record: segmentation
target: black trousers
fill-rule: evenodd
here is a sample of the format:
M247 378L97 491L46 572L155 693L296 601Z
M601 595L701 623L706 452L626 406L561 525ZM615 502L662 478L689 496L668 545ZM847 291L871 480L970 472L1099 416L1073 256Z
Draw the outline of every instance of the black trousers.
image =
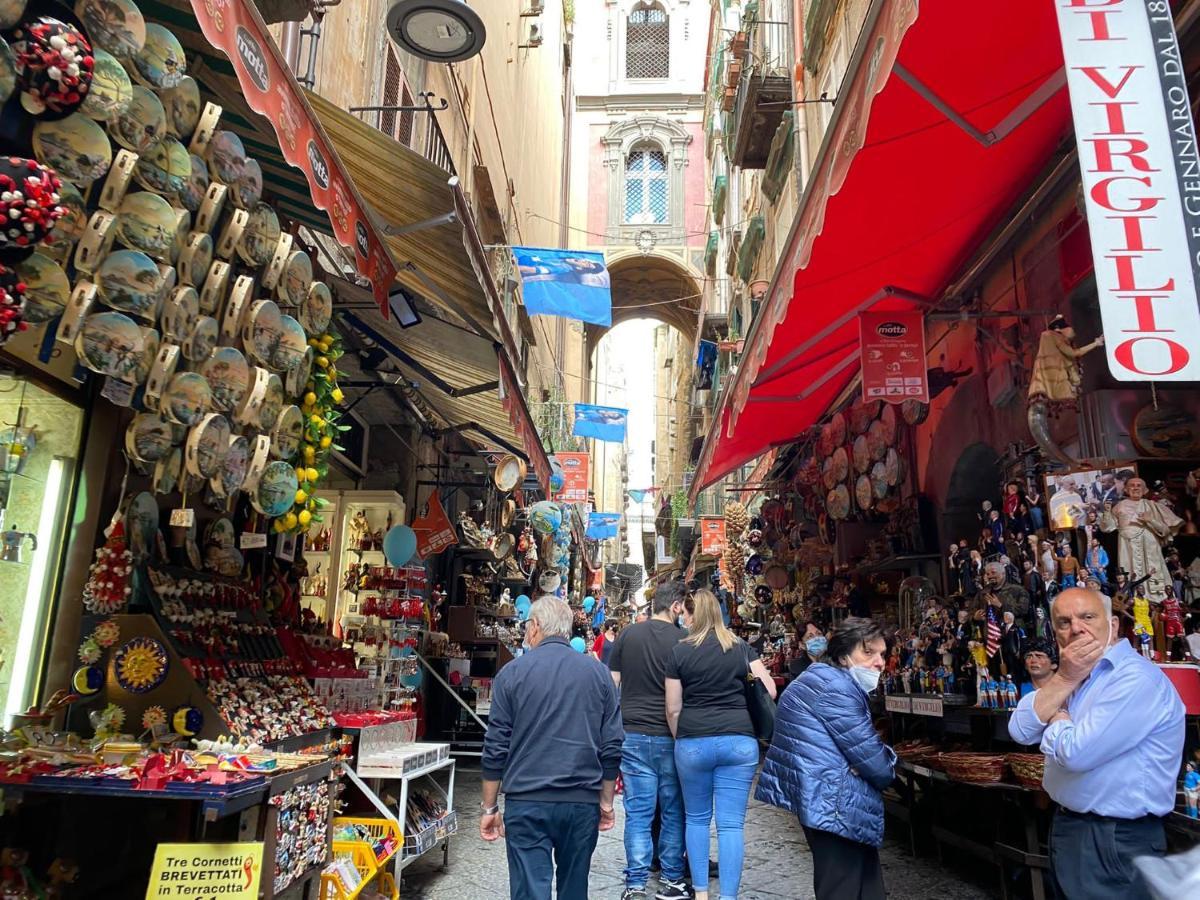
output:
M527 801L507 799L504 813L505 841L509 868L510 896L513 900L551 900L552 883L556 884L559 900L587 900L590 863L598 839L599 805L595 803Z
M1151 894L1131 861L1136 857L1144 855L1163 855L1166 850L1165 832L1161 817L1149 816L1134 820L1076 813L1059 808L1054 817L1049 842L1051 869L1059 895L1067 900L1150 900Z
M802 826L814 861L814 890L816 900L885 900L885 892L878 848L823 831Z

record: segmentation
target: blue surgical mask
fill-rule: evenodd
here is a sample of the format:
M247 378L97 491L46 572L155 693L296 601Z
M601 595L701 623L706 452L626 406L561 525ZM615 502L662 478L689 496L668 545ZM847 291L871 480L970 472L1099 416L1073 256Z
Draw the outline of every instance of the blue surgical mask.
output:
M876 689L882 672L873 668L861 666L853 666L848 669L849 673L858 685L865 693L869 694Z
M827 650L827 639L823 636L816 636L805 641L805 646L810 656L816 657L821 655Z

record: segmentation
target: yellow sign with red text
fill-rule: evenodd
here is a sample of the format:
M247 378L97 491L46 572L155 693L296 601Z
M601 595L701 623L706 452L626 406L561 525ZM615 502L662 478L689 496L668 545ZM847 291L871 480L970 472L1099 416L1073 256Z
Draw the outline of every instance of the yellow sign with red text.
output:
M231 843L161 844L157 846L145 900L258 900L264 846L262 842L229 842Z

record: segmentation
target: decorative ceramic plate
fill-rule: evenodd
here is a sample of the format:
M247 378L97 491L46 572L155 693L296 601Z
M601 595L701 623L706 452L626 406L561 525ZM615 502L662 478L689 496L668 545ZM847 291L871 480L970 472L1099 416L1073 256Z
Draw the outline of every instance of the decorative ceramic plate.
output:
M901 477L901 460L899 455L895 449L889 447L883 460L885 471L886 480L889 487L894 487L898 485Z
M59 204L67 211L55 223L45 242L51 249L62 245L74 245L83 234L87 223L87 212L82 195L76 187L69 182L63 180L59 193Z
M141 50L133 55L132 61L138 80L150 88L159 90L172 89L179 85L186 74L186 61L183 49L178 39L170 30L161 25L152 22L146 24L146 38Z
M1200 426L1194 414L1176 403L1160 402L1145 405L1135 413L1130 431L1134 445L1142 456L1154 458L1169 458L1188 459L1200 455Z
M850 496L846 484L837 484L826 496L826 507L831 518L838 520L844 519L848 516L850 508Z
M194 154L189 154L190 168L190 174L178 193L179 202L190 212L195 213L199 211L204 201L210 182L208 170L204 160Z
M852 458L854 471L860 473L864 473L869 469L871 462L870 453L866 436L860 434L854 440L852 446Z
M300 445L304 426L304 418L299 408L293 404L284 407L279 416L271 433L272 440L271 455L274 459L289 460L295 455Z
M797 470L796 480L802 485L812 487L821 481L821 467L814 456L807 456L801 462Z
M283 338L282 316L276 302L268 300L261 300L254 303L244 319L242 339L248 356L257 363L268 367L272 365L275 352Z
M15 56L7 42L0 38L0 104L4 103L12 94L15 89L18 79Z
M169 494L176 489L182 469L182 463L183 455L181 450L177 447L172 449L170 453L156 464L152 484L154 493L162 495Z
M299 322L291 316L284 314L280 318L281 332L281 339L272 357L273 368L285 373L302 366L308 348L306 332Z
M124 196L116 222L116 236L120 242L133 249L139 250L160 261L170 261L177 226L176 215L167 201L156 194L148 191L138 191Z
M866 473L858 476L855 482L855 500L858 508L865 511L870 509L873 501L872 484L870 477Z
M74 9L93 43L120 59L130 58L142 48L146 40L146 26L143 15L132 0L78 0Z
M508 558L513 552L515 541L513 536L505 531L496 536L492 545L491 551L496 560L503 560Z
M210 481L210 485L219 497L232 497L240 490L245 479L249 461L250 445L246 438L238 435L231 435L227 451L219 472Z
M888 442L886 438L886 427L879 419L870 424L867 434L868 444L872 460L882 460L888 447Z
M819 457L827 459L831 453L833 448L832 435L832 430L827 422L825 425L821 426L817 435L816 445L816 452Z
M834 474L836 482L842 482L846 480L849 474L849 456L844 446L837 446L833 453L832 458Z
M157 315L161 297L162 275L156 263L146 254L137 250L115 250L105 257L94 276L100 299L108 306L147 321L154 321Z
M874 420L878 417L882 402L878 400L856 403L848 411L848 423L850 432L856 435L864 434Z
M304 302L313 283L313 269L310 257L303 250L294 250L288 257L282 274L276 286L276 292L279 302L292 306L300 306L299 319L306 332L318 335L324 328L315 331L306 320L309 316Z
M218 347L213 350L208 358L200 364L199 371L207 380L211 388L213 408L225 412L232 412L244 397L249 385L249 367L241 351L232 347Z
M260 412L259 420L261 431L268 432L273 429L278 420L284 406L285 398L283 383L278 375L271 373L268 378Z
M172 430L169 424L162 420L158 415L150 413L138 413L126 429L126 450L133 460L148 463L157 462L170 452L172 445Z
M146 382L159 352L161 340L159 332L155 329L143 326L142 330L143 340L143 350L140 364L135 373L124 379L140 386Z
M308 347L300 364L297 368L288 371L284 377L286 391L290 395L299 397L306 389L315 356L312 346Z
M298 480L294 469L290 463L282 461L275 461L267 465L256 488L251 496L251 502L255 509L266 516L274 518L283 515L293 507L298 486Z
M213 259L214 247L211 235L203 232L190 232L187 237L177 265L181 282L198 287L202 286Z
M102 128L90 119L77 112L65 118L55 121L39 120L34 124L32 141L35 155L38 161L55 170L58 175L80 187L85 187L107 172L112 162L112 148Z
M191 157L184 145L172 138L164 138L161 142L139 158L134 171L134 178L144 189L172 198L177 197L187 182L191 172Z
M108 128L115 141L124 148L140 155L145 153L162 140L166 133L166 116L160 100L154 92L144 86L135 84L132 88L131 102L121 114L108 122Z
M250 209L249 218L237 247L238 253L245 262L255 266L263 266L270 262L281 235L281 228L277 214L269 204L259 202Z
M243 143L238 135L229 131L222 130L215 133L209 143L206 154L206 159L211 179L226 185L234 185L240 176L246 162L246 154Z
M85 319L76 340L76 351L81 363L93 371L125 380L130 379L139 369L142 363L143 337L142 331L135 321L121 312L104 312L89 315Z
M889 446L895 444L897 429L897 415L896 406L890 403L885 403L881 412L879 421L883 424L885 440Z
M63 313L70 298L71 289L69 280L63 268L43 253L35 252L15 266L16 273L26 286L24 320L33 325L44 323Z
M211 546L222 548L230 548L236 546L236 530L233 524L228 518L221 517L211 521L204 530L204 543L206 547Z
M837 481L835 476L832 457L826 457L821 466L821 482L827 490L832 490Z
M333 305L332 295L328 286L320 281L312 283L300 308L299 319L308 334L315 336L323 334L328 328L332 313ZM285 271L285 280L287 275Z
M177 139L185 140L191 137L199 121L202 105L198 84L192 77L184 75L176 86L160 92L159 95L167 115L167 125L168 133Z
M888 492L887 470L884 462L880 461L875 463L872 467L870 474L870 478L874 496L876 500L882 500L887 496Z
M131 498L126 514L129 546L135 560L141 562L150 556L154 548L159 527L160 513L158 504L153 494L144 491Z
M209 358L217 344L219 337L219 324L215 318L208 316L200 316L196 320L189 334L182 344L182 351L184 358L193 363L201 363Z
M24 16L27 0L0 0L0 29L8 29L18 24Z
M228 450L231 433L230 423L224 416L216 413L211 413L204 416L200 422L191 429L186 444L186 466L190 473L208 479L217 473Z
M211 405L211 390L206 380L202 375L192 372L177 372L172 378L162 396L160 411L171 421L188 426L195 425L207 412Z
M247 210L251 209L260 202L263 189L263 174L260 164L254 158L247 158L236 181L230 185L230 200L238 208Z
M829 423L832 444L836 447L846 443L847 433L847 426L846 417L840 412L833 414Z
M900 406L901 416L906 423L912 426L915 426L923 423L927 417L929 412L929 404L916 400L904 400Z
M123 113L132 101L132 84L127 73L118 60L105 50L97 48L94 51L94 66L92 83L86 96L79 108L79 112L91 119L101 122L105 122Z
M182 343L190 334L199 314L199 300L196 290L188 285L173 291L162 307L160 322L165 337L175 343Z
M515 489L524 481L527 471L526 463L515 455L507 454L500 459L493 474L493 482L500 491L509 492Z
M116 682L122 689L135 694L144 694L158 687L165 680L168 670L168 657L166 649L162 642L150 637L138 636L119 647L113 658L113 668Z

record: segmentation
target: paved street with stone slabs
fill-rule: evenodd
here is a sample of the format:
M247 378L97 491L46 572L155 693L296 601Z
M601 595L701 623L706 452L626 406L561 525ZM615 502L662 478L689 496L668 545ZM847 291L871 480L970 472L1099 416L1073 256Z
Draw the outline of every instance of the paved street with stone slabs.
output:
M456 784L456 805L461 830L451 841L449 871L441 871L441 849L432 850L405 870L401 896L405 900L482 900L507 896L507 862L503 843L487 844L478 837L479 773L470 763L459 762ZM746 822L746 858L739 900L811 900L812 894L812 859L798 822L789 814L751 799ZM889 839L881 853L889 900L993 900L1000 896L997 869L973 860L948 871L933 857L914 860L899 841ZM591 870L589 900L619 900L623 887L623 807L618 797L616 828L600 835ZM710 898L718 897L716 876L710 880ZM715 832L711 852L716 853ZM948 858L961 855L950 850Z

